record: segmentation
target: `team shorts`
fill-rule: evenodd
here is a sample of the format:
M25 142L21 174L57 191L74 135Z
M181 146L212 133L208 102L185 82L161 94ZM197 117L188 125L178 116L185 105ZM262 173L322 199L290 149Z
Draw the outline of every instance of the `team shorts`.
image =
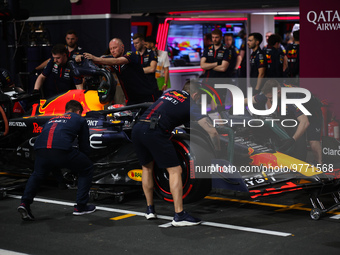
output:
M141 164L141 165L145 165L149 163L154 160L159 168L165 168L174 167L180 165L178 157L175 149L171 141L171 133L165 132L158 126L154 129L150 130L150 123L146 122L139 122L133 127L132 134L132 141L134 145L136 153Z
M307 129L306 134L307 132L307 141L320 141L321 139L321 134L323 119L321 108L320 109L314 110L312 115L308 117L309 122L310 124Z

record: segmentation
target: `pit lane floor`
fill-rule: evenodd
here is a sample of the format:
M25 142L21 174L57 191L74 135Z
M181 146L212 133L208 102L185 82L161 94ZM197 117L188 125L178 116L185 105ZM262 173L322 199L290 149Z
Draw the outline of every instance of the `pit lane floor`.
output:
M33 212L36 218L34 222L23 222L16 210L20 202L21 191L11 192L5 199L0 201L0 255L13 253L38 255L69 254L195 254L318 254L324 253L331 254L339 254L340 248L339 231L340 233L339 210L329 213L318 221L310 220L309 213L311 208L308 197L305 193L293 192L289 194L252 200L241 200L230 197L224 197L211 194L201 201L191 204L185 205L185 209L195 216L202 218L204 221L201 226L176 228L170 225L173 216L171 204L156 199L155 203L159 219L148 221L143 217L145 207L144 196L140 193L131 194L121 203L115 203L112 196L103 195L93 203L97 205L97 211L92 214L80 216L72 216L75 190L60 190L54 187L43 187L32 207Z

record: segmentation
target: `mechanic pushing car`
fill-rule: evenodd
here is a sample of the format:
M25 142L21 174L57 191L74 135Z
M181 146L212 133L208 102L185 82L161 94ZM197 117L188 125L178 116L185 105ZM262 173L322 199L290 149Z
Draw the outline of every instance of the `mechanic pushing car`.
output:
M220 150L220 145L219 136L216 129L213 127L209 117L202 116L200 107L194 102L200 98L200 91L198 83L188 81L184 86L183 90L173 90L166 92L152 105L146 110L133 128L132 133L132 140L143 171L142 178L142 185L145 196L146 196L147 208L145 215L146 219L152 219L157 218L154 206L153 195L153 189L154 185L153 181L154 159L158 167L167 169L169 176L170 191L171 191L174 203L175 215L171 225L175 226L190 226L200 224L200 219L194 218L183 210L183 202L182 197L183 193L182 182L182 170L174 147L170 139L172 135L172 131L175 127L188 122L192 119L197 120L199 125L208 132L216 150Z
M56 44L51 51L53 58L49 60L46 66L38 77L35 83L33 93L39 93L39 91L42 87L47 78L47 77L51 76L53 86L48 86L45 89L45 98L51 97L66 91L73 89L83 89L83 83L82 79L78 77L74 77L71 72L70 64L70 60L68 58L68 51L63 44Z
M312 151L313 151L314 159L317 164L321 164L322 162L321 144L320 140L321 136L321 125L322 121L321 104L319 104L317 99L313 95L311 99L306 105L307 109L311 112L312 115L307 117L306 115L301 112L301 110L294 105L288 104L287 107L287 113L297 120L299 123L295 132L291 138L284 141L280 149L283 151L287 150L290 147L294 146L295 142L306 133L307 135L307 140L310 144ZM267 103L268 110L271 106L272 100L272 88L277 87L278 89L278 97L280 97L281 86L277 80L268 80L264 85L261 91L261 93L254 96L252 101L258 105L262 105L264 108ZM279 112L279 107L276 111Z
M110 41L109 46L110 51L111 55L103 57L97 57L89 53L85 53L82 55L78 55L75 60L80 63L82 57L92 60L95 64L106 65L111 66L115 73L116 73L122 87L126 100L127 100L126 105L129 105L146 102L154 102L158 97L158 88L157 83L150 83L143 69L141 56L139 52L135 52L129 51L124 54L124 45L121 39L115 38Z
M35 220L30 207L43 179L47 176L49 172L63 168L67 168L74 172L78 173L78 186L76 202L77 203L74 207L73 215L81 215L94 212L96 208L94 205L87 205L89 198L89 194L93 173L93 162L86 156L90 153L89 132L87 121L81 117L83 109L82 105L77 100L70 100L66 105L64 115L53 117L45 124L41 133L35 141L34 148L36 152L36 156L34 170L27 183L20 205L17 209L23 220L30 221ZM77 137L80 149L73 148L73 143Z

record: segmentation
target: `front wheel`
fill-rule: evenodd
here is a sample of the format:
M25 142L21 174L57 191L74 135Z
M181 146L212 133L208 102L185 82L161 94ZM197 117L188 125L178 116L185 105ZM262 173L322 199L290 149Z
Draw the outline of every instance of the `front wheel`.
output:
M195 173L195 165L210 165L210 161L214 155L211 152L195 143L185 139L173 139L173 143L178 155L182 169L183 197L183 203L188 203L197 201L201 199L207 195L211 190L211 178L196 178ZM155 165L154 173L155 191L158 196L168 202L173 202L172 195L170 191L169 180L169 174L165 168L159 168Z

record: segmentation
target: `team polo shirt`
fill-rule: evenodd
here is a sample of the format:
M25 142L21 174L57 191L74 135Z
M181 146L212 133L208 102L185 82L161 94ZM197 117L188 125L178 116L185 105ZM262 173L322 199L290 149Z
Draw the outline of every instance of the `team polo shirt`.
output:
M295 77L299 76L299 44L289 44L287 47L287 53L289 73L289 77Z
M89 136L89 130L88 125L86 119L77 114L72 112L68 112L63 115L54 117L44 124L43 129L41 133L36 140L34 146L34 150L41 149L55 149L66 150L68 151L72 149L75 140L77 137L79 146L79 150L88 155L90 151Z
M266 77L271 77L275 78L279 77L283 77L284 75L283 71L284 53L281 49L277 49L273 47L269 46L265 48L265 50L267 65L266 73Z
M74 50L70 51L68 51L68 58L74 60L75 60L75 59L77 55L81 55L85 52L84 51L81 47L77 46ZM68 47L66 44L66 48L68 49Z
M230 58L229 51L224 45L220 46L216 51L214 45L211 45L211 46L205 49L202 57L206 57L206 63L212 63L217 62L221 64L223 60L230 62ZM214 78L225 77L225 72L219 72L211 69L205 71L205 77L208 78Z
M253 78L257 78L259 74L258 68L266 68L267 66L265 54L259 47L256 51L253 51L250 57L250 77ZM253 87L256 86L256 81L258 80L252 79L251 78L251 83Z
M184 91L178 90L172 90L166 92L151 106L144 112L140 119L143 120L151 120L151 118L158 118L158 125L165 131L170 132L176 127L190 121L190 117L194 120L200 120L206 116L201 115L201 110L199 106L191 99L190 94Z
M82 83L82 79L78 77L73 77L71 74L71 70L68 60L65 65L58 65L54 63L53 59L51 59L43 70L42 73L45 77L51 76L52 77L51 84L52 88L48 88L51 90L56 94L62 93L72 89L73 89L77 88L74 86Z
M234 73L234 69L238 69L238 67L236 67L237 58L239 55L239 51L234 45L231 45L230 49L229 47L229 60L230 58L228 69L227 67L226 74L225 72L226 77L232 77L233 73Z
M128 64L118 65L114 65L112 66L116 73L124 92L126 100L129 102L140 103L148 101L150 97L154 97L156 89L158 90L158 87L156 83L157 88L155 88L155 85L150 83L147 78L144 72L141 62L141 55L137 52L133 52L129 51L123 56L128 60Z
M158 62L158 57L156 53L152 50L147 48L141 56L141 63L144 69L144 67L146 67L150 66L152 61L154 61ZM148 78L149 77L155 78L155 71L154 73L150 73L146 74Z

